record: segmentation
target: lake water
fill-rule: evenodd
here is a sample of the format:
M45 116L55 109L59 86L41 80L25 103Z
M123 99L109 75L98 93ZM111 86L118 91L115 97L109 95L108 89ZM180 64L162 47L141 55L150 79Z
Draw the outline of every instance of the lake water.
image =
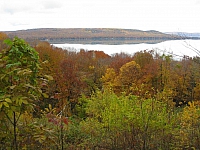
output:
M172 40L170 41L166 41L154 44L141 43L139 44L122 44L118 45L98 44L72 44L68 43L62 44L53 44L54 46L63 48L64 49L75 51L79 51L80 49L91 50L96 50L103 51L107 54L112 55L112 54L124 52L129 54L133 54L136 52L144 50L156 50L158 53L163 54L163 53L168 54L173 54L173 56L177 55L182 56L186 55L191 57L196 56L200 56L200 52L199 54L195 52L195 50L199 50L200 51L200 40Z

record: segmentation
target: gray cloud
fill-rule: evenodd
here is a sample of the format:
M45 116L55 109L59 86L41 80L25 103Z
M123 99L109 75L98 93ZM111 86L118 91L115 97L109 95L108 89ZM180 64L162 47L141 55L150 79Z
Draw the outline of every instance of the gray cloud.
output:
M3 3L3 6L2 4L1 8L4 13L13 14L21 12L26 12L32 9L33 7L30 5L26 3L24 4L25 3L20 4L22 3L12 3L14 4L7 3Z
M14 26L25 26L30 25L25 23L24 24L22 23L13 23L15 22L11 23L13 22L9 23Z
M30 14L37 13L51 13L51 10L58 9L56 8L61 8L63 5L58 1L52 1L54 0L49 1L45 0L46 1L35 0L33 4L33 2L26 2L21 1L21 3L17 3L17 1L13 1L13 3L6 3L8 2L3 3L0 7L0 11L2 14L6 14L13 15L19 13L32 13Z
M61 8L62 6L62 4L57 1L46 1L44 2L43 3L43 7L46 9L52 9Z
M200 0L196 0L196 4L199 5L200 5Z
M20 12L25 12L29 10L29 8L25 7L7 7L3 8L3 11L4 13L13 14Z

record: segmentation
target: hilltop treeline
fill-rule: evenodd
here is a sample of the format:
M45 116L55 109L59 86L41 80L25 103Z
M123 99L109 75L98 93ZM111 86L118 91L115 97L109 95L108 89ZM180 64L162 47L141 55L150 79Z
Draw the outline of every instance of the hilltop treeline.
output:
M23 40L18 38L7 40L3 44L2 40L7 38L6 34L1 34L0 67L0 123L1 127L0 132L0 148L5 149L98 149L104 150L117 149L199 149L200 137L199 131L200 117L200 57L191 58L185 57L178 61L173 58L173 56L153 51L141 51L132 55L124 53L118 53L110 56L101 51L91 51L81 50L78 52L70 51L55 47L46 42L38 42L33 48Z
M145 40L153 40L158 39L156 40L164 39L162 40L177 39L182 39L178 36L174 36L156 31L146 31L127 29L122 29L102 28L66 28L68 29L62 28L44 28L42 29L32 29L26 30L12 31L6 32L7 35L12 38L15 36L17 36L26 40L48 40L53 41L57 40L82 39L116 39Z

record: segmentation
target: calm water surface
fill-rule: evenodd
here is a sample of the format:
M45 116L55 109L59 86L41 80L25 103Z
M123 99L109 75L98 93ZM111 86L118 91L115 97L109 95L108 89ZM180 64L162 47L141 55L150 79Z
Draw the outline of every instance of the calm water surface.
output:
M53 44L54 46L63 48L69 50L75 51L79 51L80 49L91 50L98 50L103 51L107 54L111 55L115 53L117 53L124 52L129 54L133 54L136 52L143 50L155 50L161 54L165 53L166 54L170 54L182 56L186 55L191 57L196 56L198 55L198 53L195 52L195 50L199 50L200 51L200 40L174 40L170 41L166 41L155 44L139 43L141 44L124 44L116 45L96 44L68 44L70 43L62 44ZM200 52L199 54L199 57L200 56Z

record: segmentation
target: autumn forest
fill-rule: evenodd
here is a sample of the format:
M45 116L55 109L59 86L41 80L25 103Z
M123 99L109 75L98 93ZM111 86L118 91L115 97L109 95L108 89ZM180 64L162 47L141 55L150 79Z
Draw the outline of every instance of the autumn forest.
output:
M157 149L164 150L200 149L200 57L197 56L192 58L184 56L179 60L175 59L170 55L164 54L155 50L147 51L143 50L133 54L121 53L117 53L110 56L101 51L92 50L88 51L83 49L79 51L70 51L55 47L46 41L26 41L18 37L10 38L4 33L0 33L0 141L0 150L8 149L19 150L32 150L36 149L41 150L137 150L153 150Z

